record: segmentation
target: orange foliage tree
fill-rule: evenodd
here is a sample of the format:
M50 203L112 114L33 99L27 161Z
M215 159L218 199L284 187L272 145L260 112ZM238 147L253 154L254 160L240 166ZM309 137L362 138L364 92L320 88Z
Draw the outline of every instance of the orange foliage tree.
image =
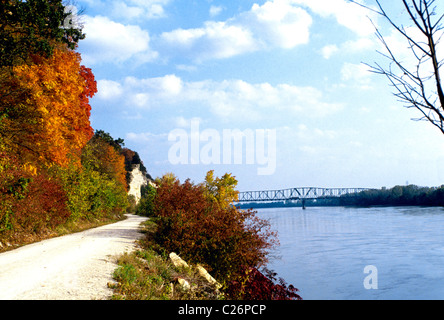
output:
M84 38L81 26L64 26L69 14L61 0L9 0L1 2L0 9L0 240L7 234L31 233L54 228L68 220L86 219L116 216L125 210L127 204L125 160L120 147L121 139L110 141L99 135L93 139L94 133L90 123L91 108L89 101L97 91L97 85L91 70L81 64L80 54L75 52L78 41Z
M27 155L25 157L47 164L55 163L64 166L69 162L70 155L79 161L80 152L93 135L93 130L90 125L90 109L89 100L97 91L96 83L91 70L80 65L81 58L79 54L66 49L57 49L50 58L44 58L37 56L33 56L34 64L17 66L13 68L14 74L13 82L18 89L26 94L26 101L16 101L16 105L22 105L22 109L30 111L31 118L26 122L30 128L21 134L11 133L9 140L7 133L4 143L10 146L14 153ZM2 128L9 128L9 123L13 123L18 120L5 114Z
M114 140L109 134L102 131L103 130L98 130L89 142L82 155L82 162L84 166L89 167L93 166L96 171L107 176L109 180L114 180L127 191L127 185L126 176L127 172L125 168L125 157L122 153L121 143L122 145L124 140L120 139Z
M110 178L114 179L117 182L124 187L125 191L127 191L126 175L125 164L125 160L124 156L117 152L112 146L107 145L103 147L103 152L101 158L102 168L104 168L108 174Z

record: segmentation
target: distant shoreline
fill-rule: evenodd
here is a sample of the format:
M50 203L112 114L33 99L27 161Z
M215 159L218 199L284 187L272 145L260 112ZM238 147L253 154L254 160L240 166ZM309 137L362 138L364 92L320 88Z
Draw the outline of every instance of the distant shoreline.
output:
M426 205L417 205L413 204L397 205L388 205L390 204L384 205L348 205L343 204L333 205L310 204L305 205L306 208L317 207L337 207L360 208L375 208L379 207L383 208L392 207L444 207L443 205L432 205L434 204ZM241 209L257 209L278 208L302 208L302 203L293 203L285 204L281 202L276 203L257 203L251 204L253 203L237 205L235 206Z

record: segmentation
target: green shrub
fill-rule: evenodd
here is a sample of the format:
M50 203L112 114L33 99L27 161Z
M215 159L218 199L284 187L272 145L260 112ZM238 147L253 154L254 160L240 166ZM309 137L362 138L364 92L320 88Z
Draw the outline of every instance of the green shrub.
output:
M128 201L126 191L123 185L104 174L94 170L90 167L83 168L79 168L73 165L66 168L55 168L56 174L60 176L63 182L63 187L67 194L68 200L68 206L72 214L70 220L75 221L83 219L90 219L107 217L111 216L115 213L123 213L128 205Z
M153 216L154 212L154 203L156 195L156 188L149 184L141 187L141 194L142 196L136 208L136 214L138 215L150 217Z
M137 207L136 203L136 199L134 195L128 195L128 207L126 208L126 212L128 213L132 213L136 212L136 207Z

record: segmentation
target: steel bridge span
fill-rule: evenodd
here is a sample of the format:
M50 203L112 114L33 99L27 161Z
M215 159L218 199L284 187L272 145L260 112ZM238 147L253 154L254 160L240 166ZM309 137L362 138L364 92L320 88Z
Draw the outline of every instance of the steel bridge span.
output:
M295 188L292 188L280 190L253 191L239 192L238 203L255 202L275 202L279 201L302 200L302 206L305 207L305 200L326 199L340 197L346 195L351 195L370 189L366 188L329 188L307 187L299 187Z

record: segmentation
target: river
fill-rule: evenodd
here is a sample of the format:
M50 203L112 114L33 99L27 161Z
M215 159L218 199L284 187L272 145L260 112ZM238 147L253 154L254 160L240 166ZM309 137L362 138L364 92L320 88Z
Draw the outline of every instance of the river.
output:
M304 300L381 300L444 299L444 209L439 207L386 207L364 208L330 207L308 207L305 211L300 208L280 208L258 209L257 217L269 219L273 230L277 231L280 244L273 252L268 267L273 270L288 283L299 289L299 293Z

